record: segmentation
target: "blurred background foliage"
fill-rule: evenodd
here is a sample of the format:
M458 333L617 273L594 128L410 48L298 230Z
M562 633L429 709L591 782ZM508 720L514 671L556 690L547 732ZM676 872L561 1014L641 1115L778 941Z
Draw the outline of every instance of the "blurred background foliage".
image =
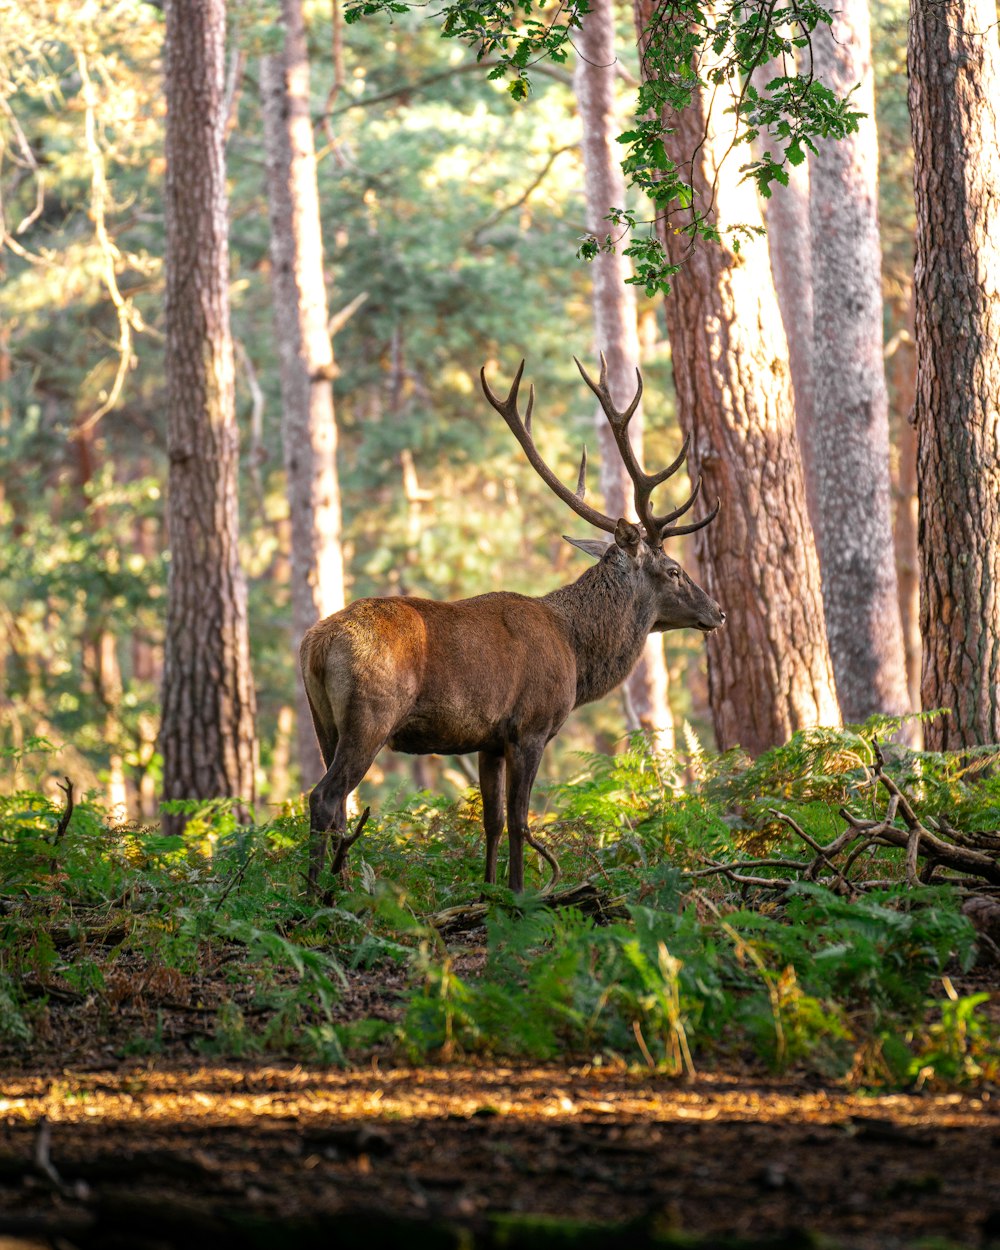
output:
M572 481L580 443L592 443L593 404L571 361L594 358L588 269L574 256L585 229L578 119L568 71L537 72L530 101L519 105L422 13L334 28L330 3L307 3L328 289L335 322L336 395L348 578L351 596L400 592L450 598L501 589L541 594L582 571L584 559L559 537L572 520L539 482L479 391L478 369L504 383L524 356L537 393L536 436L544 456ZM76 4L0 0L0 188L6 245L0 254L0 749L18 750L36 734L60 747L57 766L86 786L124 785L131 817L155 815L157 721L167 536L164 532L163 175L162 11L140 0ZM273 43L277 9L267 0L232 5L229 142L231 291L241 435L242 540L251 593L251 639L258 696L262 796L275 805L297 792L291 723L296 660L289 639L287 508L279 433L280 397L268 275L268 221L258 81L260 57ZM905 12L899 0L874 5L887 315L903 322L912 265L912 209L904 74ZM661 310L640 299L648 464L672 459L678 444ZM701 640L667 634L674 719L709 737ZM625 733L620 697L577 712L545 759L550 778L571 771L570 752L613 747ZM454 762L415 764L383 755L369 784L464 783ZM637 70L630 12L621 10L621 109L627 118Z

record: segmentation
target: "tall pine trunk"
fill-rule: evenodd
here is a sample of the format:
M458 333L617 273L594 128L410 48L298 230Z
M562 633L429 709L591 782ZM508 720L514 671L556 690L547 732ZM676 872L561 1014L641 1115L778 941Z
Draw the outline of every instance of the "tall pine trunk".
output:
M576 40L578 56L574 73L574 88L581 120L588 230L600 239L609 232L608 211L625 203L624 177L617 149L614 90L615 68L615 17L613 0L593 0ZM640 360L635 289L625 281L632 275L629 260L618 251L599 253L591 267L596 347L607 357L609 386L616 401L623 406L636 387L636 370ZM655 750L674 749L674 729L668 701L668 676L661 634L649 636L639 664L624 686L629 729L643 728ZM602 411L596 413L597 436L601 452L600 483L606 511L615 516L635 517L632 485L615 444L612 431ZM630 438L642 462L642 412L638 410L630 423Z
M302 635L318 620L345 606L340 499L336 460L337 440L332 385L334 368L325 280L315 152L309 96L310 72L301 0L282 0L284 50L264 58L261 73L271 233L270 250L275 333L279 349L282 404L282 433L291 529L291 581L293 642L296 655ZM324 770L301 681L297 688L297 751L303 787L312 786Z
M814 75L841 98L858 86L852 99L864 114L857 132L839 141L826 140L810 160L811 269L814 307L812 364L813 418L809 449L817 500L813 520L821 567L826 625L841 711L847 721L862 721L875 712L897 714L910 710L892 536L888 410L883 347L883 313L878 206L878 160L868 0L843 0L830 27L820 25L812 39Z
M945 7L933 0L912 0L908 47L910 112L913 135L916 214L915 331L917 362L915 412L918 434L918 465L923 707L948 707L951 714L926 726L924 739L931 750L1000 742L1000 289L1000 51L995 0L960 0Z
M809 515L815 531L817 502L812 443L814 419L813 380L813 322L814 310L810 229L810 176L808 159L788 169L788 186L774 186L772 195L763 205L773 281L787 341L794 396L797 435L801 454ZM763 94L769 81L784 74L786 67L779 61L771 61L758 68L754 75L754 84ZM768 149L773 143L765 134L758 139L759 152Z
M922 643L919 620L919 559L918 554L917 441L916 430L912 422L915 397L916 362L914 339L913 287L905 297L904 311L897 310L896 322L902 322L902 327L895 337L889 361L890 408L893 413L897 462L895 489L895 505L894 540L899 598L906 662L907 682L911 707L918 710L921 706L920 679Z
M705 588L727 610L728 624L708 639L710 705L719 748L740 744L755 754L783 741L797 729L840 721L823 616L819 568L807 513L801 461L795 435L795 416L787 346L765 246L750 243L737 256L724 244L700 243L688 257L688 238L673 228L684 223L660 221L661 237L671 261L683 264L665 304L681 423L691 435L691 471L703 475L705 499L724 501L719 519L698 533L698 550ZM732 223L761 224L755 186L741 181L738 157L721 160L731 144L732 125L722 91L710 118L701 92L682 113L665 116L668 154L688 174L700 211L707 211L723 230ZM641 46L654 8L652 0L635 0Z
M228 294L227 205L224 154L225 0L168 0L166 7L166 351L168 451L168 524L170 553L161 732L165 799L232 797L254 799L256 752L254 728L255 696L250 670L246 586L239 562L237 484L238 448ZM171 815L164 827L179 830L185 818Z

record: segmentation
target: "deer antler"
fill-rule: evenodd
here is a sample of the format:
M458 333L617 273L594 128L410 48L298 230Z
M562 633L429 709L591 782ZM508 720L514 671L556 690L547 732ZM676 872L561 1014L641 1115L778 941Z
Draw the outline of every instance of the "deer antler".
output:
M531 421L534 398L534 387L530 387L526 414L522 420L518 407L517 398L525 363L522 359L506 399L501 401L487 383L484 366L480 372L482 388L489 403L499 412L523 449L530 464L555 494L579 516L601 530L614 534L617 521L584 503L587 454L584 446L576 491L569 490L542 459L534 443L531 433Z
M679 455L669 466L655 474L647 474L638 462L628 434L628 425L638 407L643 391L641 372L636 368L637 387L634 397L623 412L617 409L610 395L607 380L607 361L602 351L600 379L595 383L578 359L573 357L579 372L598 400L611 428L615 441L633 485L636 512L652 545L657 546L666 538L694 532L709 524L719 512L720 500L701 521L679 526L673 523L693 506L701 490L701 477L696 483L689 497L682 505L660 516L653 513L650 501L652 491L677 471L686 459L691 437L686 435Z

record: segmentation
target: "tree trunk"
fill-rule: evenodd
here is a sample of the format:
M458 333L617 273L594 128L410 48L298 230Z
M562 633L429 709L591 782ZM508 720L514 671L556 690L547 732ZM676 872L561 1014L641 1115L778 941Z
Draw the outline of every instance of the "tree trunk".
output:
M1000 51L995 0L965 0L946 6L926 0L912 0L909 30L909 103L913 136L916 215L915 322L917 365L915 412L918 434L918 459L923 707L949 707L950 714L925 726L929 749L951 749L1000 741L1000 281Z
M708 639L710 706L720 749L740 744L755 754L783 741L799 728L840 723L824 623L818 563L807 514L801 462L795 435L795 417L787 348L765 245L745 242L737 256L725 245L700 243L685 261L689 240L674 229L684 223L660 221L661 238L673 263L684 262L665 305L681 422L691 437L691 472L703 477L706 502L723 499L721 516L697 535L704 587L727 610L728 624ZM674 131L666 140L669 156L687 171L701 211L709 211L723 232L732 223L762 224L754 184L742 182L737 154L719 164L733 138L724 92L719 92L717 106L709 120L703 94L696 95L688 109L663 119ZM642 40L653 8L652 0L636 0L637 26Z
M165 52L167 116L166 137L166 356L169 475L168 530L171 555L166 625L161 742L166 800L234 796L252 802L255 785L256 743L254 731L255 695L250 672L246 587L239 562L237 489L238 439L235 411L233 351L229 325L227 211L224 157L224 94L225 0L168 0ZM164 826L174 832L183 827L184 817L168 816Z
M843 0L830 27L818 26L812 41L814 74L840 98L858 84L853 100L865 114L857 134L821 143L810 164L811 263L814 307L820 315L814 318L812 455L816 498L814 525L821 569L826 624L841 712L847 721L860 722L875 713L901 714L910 710L892 536L889 460L888 396L885 378L878 200L878 160L868 0Z
M336 461L337 440L332 387L334 368L325 282L315 155L309 95L309 65L301 0L282 0L282 12L285 40L282 52L263 58L261 81L263 99L271 232L270 251L275 330L279 347L282 402L282 433L292 536L291 584L293 637L296 653L303 634L319 619L345 607L340 500ZM324 770L301 681L297 691L297 744L302 786L312 786Z
M911 708L920 709L920 676L922 643L919 624L918 527L917 472L917 438L912 419L915 395L916 362L914 346L913 289L905 300L905 311L895 319L903 325L895 336L890 361L891 405L893 412L897 457L894 539L900 610L902 624L908 689Z
M772 197L764 202L764 209L772 276L786 336L794 396L796 429L802 461L809 517L815 530L816 508L815 457L812 444L814 419L813 340L813 291L810 228L810 165L806 159L800 165L788 167L789 181L787 186L774 185ZM755 73L754 80L759 91L763 92L769 80L785 72L780 63L770 62ZM768 147L766 136L760 136L759 147Z
M578 54L574 75L574 86L581 120L588 230L600 239L609 232L606 216L611 208L626 204L624 177L617 148L614 89L616 56L614 0L593 0L576 40ZM606 354L610 389L619 404L631 397L636 385L636 369L640 361L635 290L625 282L632 275L629 260L619 252L600 252L591 265L596 348ZM643 728L656 751L674 750L675 739L668 699L668 677L661 634L650 635L638 666L624 686L628 729ZM601 455L600 482L606 509L611 515L635 518L632 484L622 462L609 425L601 410L595 417ZM630 438L642 462L642 411L638 410L630 423Z

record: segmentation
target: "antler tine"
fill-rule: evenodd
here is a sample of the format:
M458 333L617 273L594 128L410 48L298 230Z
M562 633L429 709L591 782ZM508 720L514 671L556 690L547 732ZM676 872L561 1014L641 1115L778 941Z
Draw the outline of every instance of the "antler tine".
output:
M677 471L685 461L689 450L691 435L687 434L684 439L681 450L676 458L664 469L655 474L650 476L651 488L659 485Z
M480 374L482 388L490 404L506 418L508 409L520 418L517 412L517 398L520 384L526 360L522 358L508 393L506 400L500 401L489 385L486 379L485 366L481 367ZM529 418L533 400L533 394L529 399Z
M660 528L676 520L690 510L700 493L702 485L702 479L700 475L689 497L683 504L666 514L653 518Z
M586 487L587 457L587 452L586 445L583 446L581 461L579 471L577 487L575 493L577 498L582 501L585 497Z
M612 429L616 431L627 426L638 407L643 391L641 372L636 368L637 382L637 389L632 401L622 413L615 408L607 383L607 361L603 351L600 355L601 363L601 371L599 380L596 384L582 365L578 358L574 357L574 361L583 379L597 397Z
M480 371L482 388L489 403L498 411L521 446L530 464L550 489L580 517L596 527L608 533L615 533L616 520L598 511L584 502L586 459L585 449L576 493L566 487L541 457L533 441L530 422L534 399L534 387L530 388L527 416L522 420L517 405L518 390L524 367L523 359L506 398L502 402L490 387L486 379L485 366Z
M715 505L705 517L696 522L681 526L668 525L663 528L660 535L661 541L669 537L673 537L695 532L705 527L718 515L721 505L721 499L717 498Z

